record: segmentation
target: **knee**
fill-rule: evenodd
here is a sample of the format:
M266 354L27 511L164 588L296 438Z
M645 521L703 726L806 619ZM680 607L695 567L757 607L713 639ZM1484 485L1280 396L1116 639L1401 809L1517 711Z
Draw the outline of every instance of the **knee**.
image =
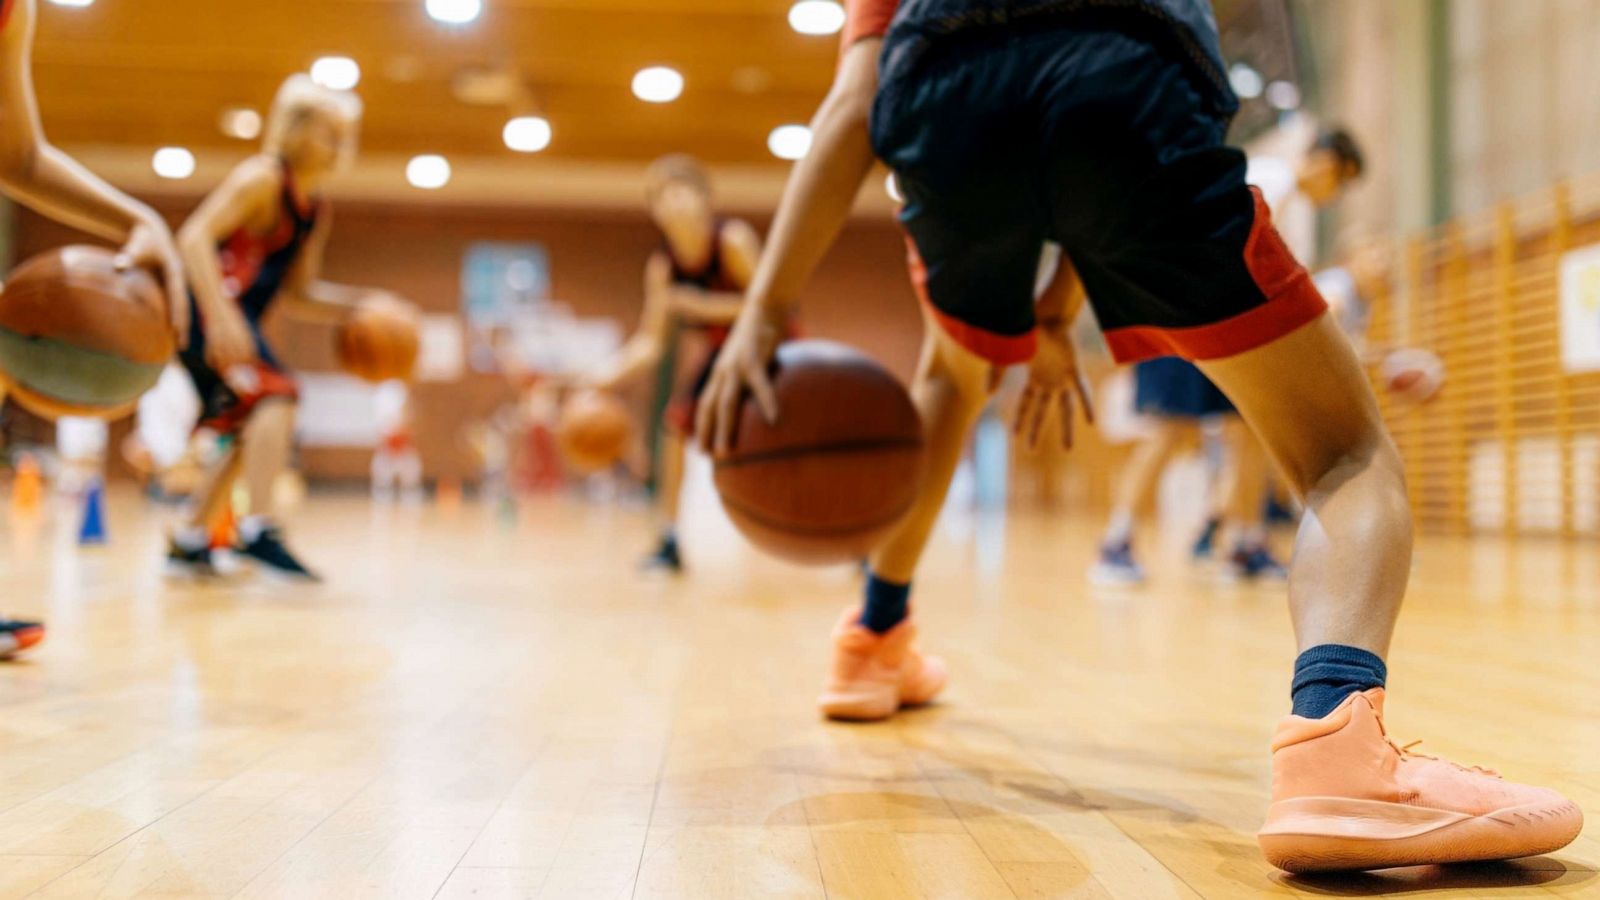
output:
M259 401L251 412L245 429L246 433L283 432L292 428L298 403L290 397L271 397Z

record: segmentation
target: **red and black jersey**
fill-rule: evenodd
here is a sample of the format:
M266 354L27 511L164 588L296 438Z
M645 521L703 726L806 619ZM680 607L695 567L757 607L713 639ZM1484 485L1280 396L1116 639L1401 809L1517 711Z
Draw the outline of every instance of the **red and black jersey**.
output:
M724 259L723 238L726 222L719 219L714 222L710 253L706 262L697 269L690 268L679 259L670 242L663 237L660 249L669 262L671 269L670 281L673 286L694 288L710 293L741 293L745 288L744 284L734 279L727 271ZM713 347L720 346L725 340L730 330L729 326L688 322L687 327L705 333Z
M282 169L282 184L279 216L272 230L263 236L241 227L218 245L225 289L235 297L247 319L257 321L263 316L281 290L301 252L314 230L322 205L320 198L310 198L302 203L295 192L292 172L285 163Z

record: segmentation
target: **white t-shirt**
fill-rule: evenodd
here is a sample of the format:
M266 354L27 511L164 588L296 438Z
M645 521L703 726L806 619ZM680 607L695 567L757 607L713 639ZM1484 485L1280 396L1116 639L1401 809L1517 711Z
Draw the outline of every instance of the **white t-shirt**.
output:
M1259 156L1249 159L1246 176L1248 183L1260 189L1271 212L1275 224L1286 245L1302 265L1312 268L1317 247L1317 214L1315 206L1298 191L1296 167L1290 160L1279 156Z

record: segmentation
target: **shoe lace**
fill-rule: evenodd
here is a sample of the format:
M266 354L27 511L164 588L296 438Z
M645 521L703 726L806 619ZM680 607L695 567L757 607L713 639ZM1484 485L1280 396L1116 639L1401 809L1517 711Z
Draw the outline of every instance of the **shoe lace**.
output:
M1396 752L1402 759L1412 758L1429 760L1446 764L1462 771L1486 775L1497 779L1502 777L1499 772L1491 768L1475 765L1465 765L1440 757L1417 752L1413 752L1412 748L1416 747L1423 743L1420 739L1399 746L1385 734L1384 739Z

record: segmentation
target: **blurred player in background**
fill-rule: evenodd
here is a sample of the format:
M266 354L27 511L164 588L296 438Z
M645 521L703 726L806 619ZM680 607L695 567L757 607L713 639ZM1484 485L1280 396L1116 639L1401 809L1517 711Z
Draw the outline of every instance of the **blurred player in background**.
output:
M594 379L594 387L611 390L660 366L674 338L681 340L686 332L699 334L704 342L704 359L676 393L666 411L666 425L657 462L660 541L645 566L679 573L683 566L676 530L687 434L691 431L698 396L737 315L761 248L757 232L748 222L715 214L709 175L697 160L682 154L658 159L650 168L647 182L649 213L663 240L645 264L644 305L638 329L608 369Z
M181 260L172 235L164 220L152 209L110 186L52 145L43 133L32 78L31 59L37 12L36 0L0 0L0 190L8 197L56 221L123 245L118 264L149 268L160 277L166 290L173 326L181 344L186 337L189 319ZM42 641L45 627L39 622L0 619L0 658Z
M180 230L180 244L190 271L197 326L180 357L203 401L203 426L234 440L234 447L210 473L185 522L172 533L168 561L180 569L205 574L213 571L207 526L231 498L233 482L242 474L248 496L248 512L238 520L238 552L273 571L307 579L316 577L289 551L274 513L273 485L289 463L297 396L296 383L277 358L262 332L263 317L281 305L300 315L337 323L358 302L384 294L376 289L351 287L320 280L320 270L332 222L331 209L320 193L326 180L354 157L362 109L355 95L323 88L304 75L294 75L281 86L271 110L262 152L241 163L203 202Z
M1210 487L1207 517L1191 552L1196 560L1209 559L1219 538L1232 544L1222 563L1221 574L1229 580L1264 578L1281 581L1288 573L1268 546L1264 512L1271 467L1265 451L1225 394L1192 363L1176 356L1139 362L1135 367L1135 408L1152 423L1118 475L1111 515L1090 580L1100 585L1135 585L1143 582L1146 574L1133 553L1133 540L1142 511L1148 507L1168 460L1210 420L1221 424L1224 458ZM1281 235L1298 260L1314 260L1317 247L1316 212L1337 200L1362 174L1365 160L1354 139L1342 129L1319 133L1297 159L1263 155L1250 160L1246 178L1261 191Z
M934 456L917 507L873 559L864 607L849 610L834 631L833 666L820 704L828 716L874 720L933 696L943 669L916 651L907 599L927 531L925 510L941 507L950 479L942 448L966 433L996 382L994 368L1033 360L1022 409L1069 402L1079 379L1061 308L1036 306L1033 288L1042 241L1060 242L1081 278L1113 354L1123 363L1174 354L1198 361L1241 410L1306 504L1287 589L1298 650L1291 686L1292 713L1279 722L1272 741L1273 801L1258 841L1270 862L1285 867L1370 868L1529 856L1556 850L1578 837L1583 814L1557 793L1404 749L1387 739L1383 725L1387 654L1409 574L1413 532L1402 466L1355 352L1278 233L1261 193L1247 185L1245 156L1223 142L1238 103L1228 84L1212 10L1203 0L1119 0L1100 3L1016 0L975 10L969 0L851 0L834 84L812 121L813 145L794 167L747 302L707 385L697 421L698 438L715 453L728 453L747 394L770 422L780 417L769 367L802 287L842 228L875 156L893 167L902 193L916 286L937 332L919 370L915 393ZM1179 733L1143 736L1182 763L1194 750ZM1512 700L1487 692L1485 714Z

